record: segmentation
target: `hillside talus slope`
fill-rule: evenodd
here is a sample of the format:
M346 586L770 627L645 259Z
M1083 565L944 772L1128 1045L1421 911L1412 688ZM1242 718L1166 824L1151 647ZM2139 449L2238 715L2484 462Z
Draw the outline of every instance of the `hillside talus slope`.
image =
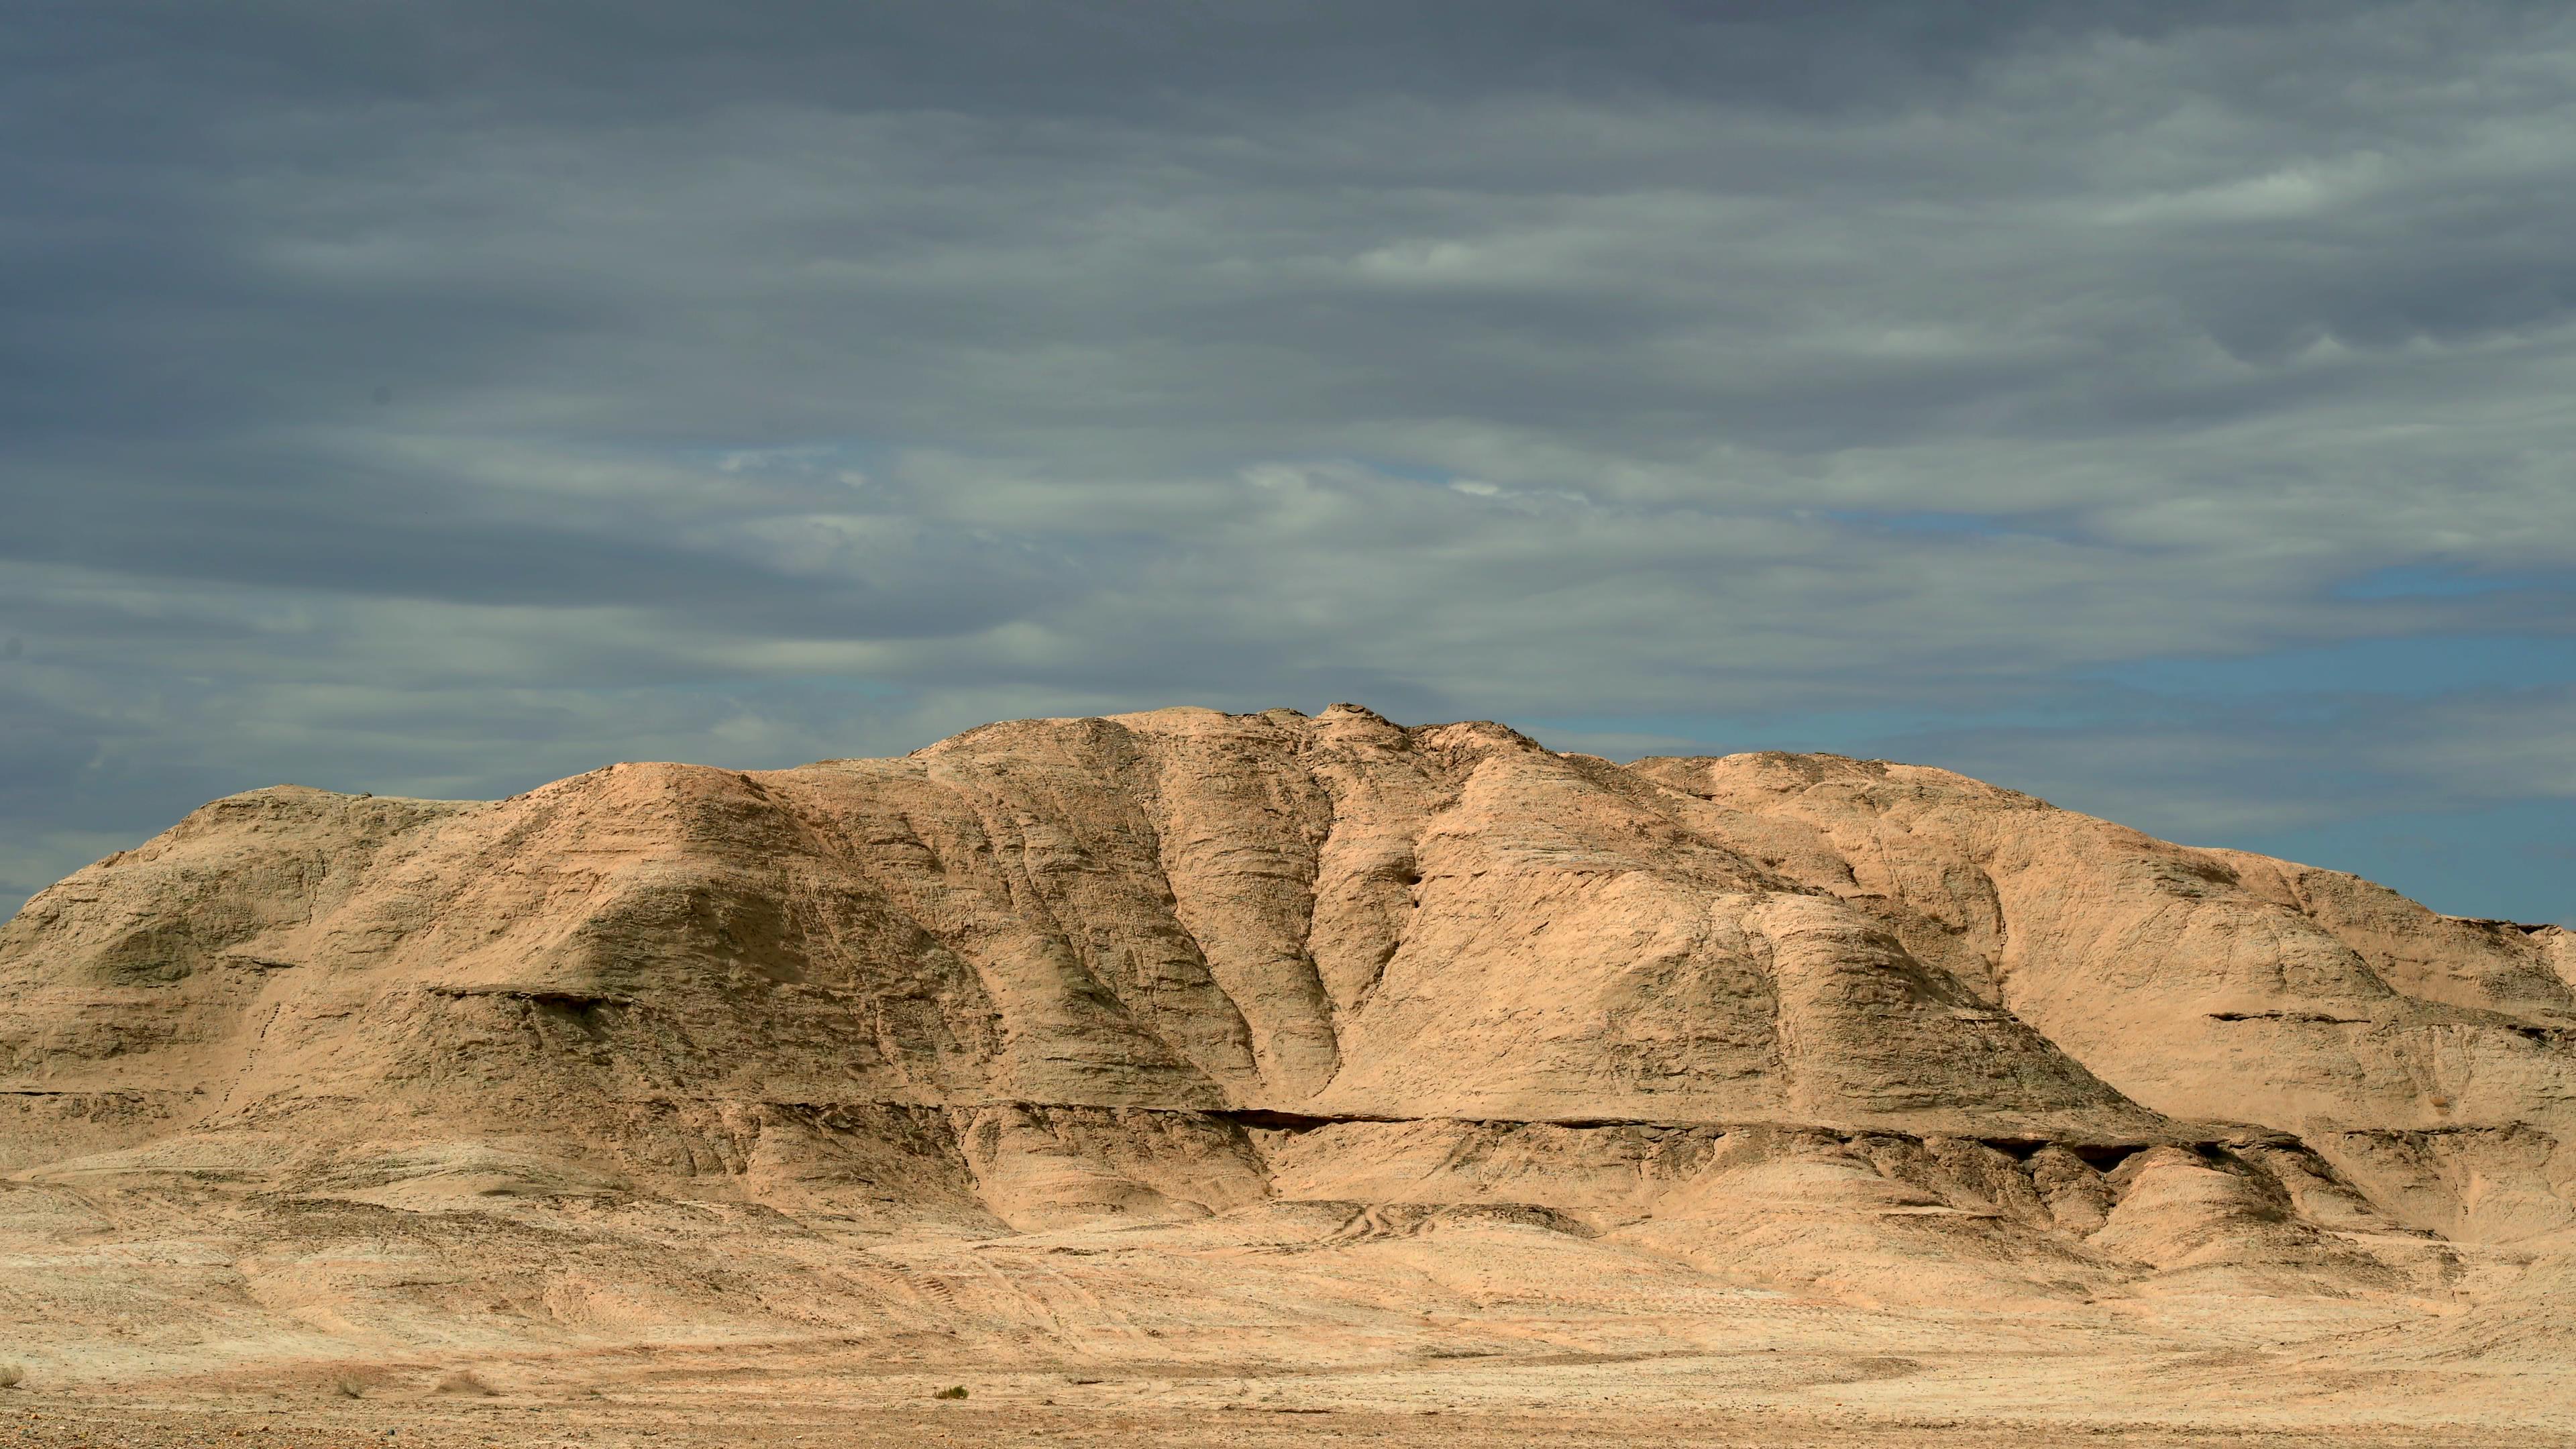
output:
M498 802L422 802L278 787L228 798L39 894L0 933L0 1241L22 1267L0 1289L46 1366L71 1376L198 1371L223 1363L837 1334L878 1350L1029 1363L1145 1357L1386 1363L1451 1352L1714 1351L1798 1304L1845 1314L1833 1334L1911 1342L1925 1314L2036 1313L2188 1348L2280 1331L2384 1337L2437 1317L2459 1335L2576 1343L2554 1293L2576 1224L2576 955L2564 930L2443 917L2349 875L2161 841L1944 771L1810 754L1612 762L1553 752L1493 723L1403 728L1353 705L1314 716L1190 711L988 725L904 757L755 772L621 764Z

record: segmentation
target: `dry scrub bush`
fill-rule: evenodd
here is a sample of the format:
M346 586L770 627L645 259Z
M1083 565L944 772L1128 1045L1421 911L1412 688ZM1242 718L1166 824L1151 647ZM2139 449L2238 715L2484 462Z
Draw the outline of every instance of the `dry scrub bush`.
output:
M448 1374L439 1379L434 1386L436 1392L443 1394L462 1394L486 1397L496 1396L498 1391L470 1370L460 1370Z
M937 1391L933 1396L937 1399L948 1400L962 1400L969 1396L968 1390L962 1386L954 1386Z
M24 1380L25 1372L22 1366L14 1363L0 1363L0 1390L18 1387Z

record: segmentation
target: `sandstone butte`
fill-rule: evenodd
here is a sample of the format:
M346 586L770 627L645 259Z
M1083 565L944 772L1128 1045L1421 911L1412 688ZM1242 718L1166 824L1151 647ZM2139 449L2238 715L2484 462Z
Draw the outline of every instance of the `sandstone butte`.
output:
M346 1382L397 1396L470 1364L497 1393L647 1374L635 1351L870 1376L898 1398L977 1370L987 1404L1078 1398L1066 1369L1236 1385L1226 1406L1550 1404L1608 1382L1638 1405L2226 1423L2576 1427L2576 941L2562 928L2446 917L2346 873L2170 843L1941 770L1815 754L1609 760L1555 752L1490 722L1410 728L1344 704L1316 716L1181 710L987 725L905 756L761 772L623 763L493 803L374 798L283 785L226 798L37 895L0 936L0 1359L72 1389Z

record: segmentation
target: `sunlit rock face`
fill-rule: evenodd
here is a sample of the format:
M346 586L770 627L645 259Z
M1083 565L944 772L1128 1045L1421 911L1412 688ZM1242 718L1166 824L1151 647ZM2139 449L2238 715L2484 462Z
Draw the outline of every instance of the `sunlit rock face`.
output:
M1867 1302L2087 1302L2186 1274L2269 1293L2439 1294L2467 1244L2550 1251L2576 1237L2576 955L2559 929L2445 918L2354 877L2238 853L2177 846L1944 771L1814 754L1610 761L1555 752L1490 722L1407 728L1350 705L1236 717L1198 709L989 725L902 757L753 772L623 763L494 803L378 799L283 786L231 797L43 892L0 932L0 1201L40 1240L94 1235L101 1201L184 1202L240 1274L356 1211L411 1225L432 1257L531 1286L546 1323L647 1324L755 1311L713 1288L575 1288L538 1238L466 1248L439 1236L466 1222L579 1223L645 1284L715 1245L763 1308L793 1278L811 1323L887 1313L885 1293L797 1278L811 1234L990 1236L1189 1223L1198 1248L1532 1231L1668 1272ZM394 1323L384 1289L306 1274L293 1313ZM1009 1305L951 1299L906 1308L919 1321L1033 1332ZM465 1310L404 1298L397 1338ZM732 1214L684 1242L657 1216Z

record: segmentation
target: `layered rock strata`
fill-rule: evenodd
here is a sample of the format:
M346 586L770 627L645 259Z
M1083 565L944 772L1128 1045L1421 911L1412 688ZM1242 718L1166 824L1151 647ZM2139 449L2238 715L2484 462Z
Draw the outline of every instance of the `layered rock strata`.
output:
M1611 761L1556 752L1488 722L1409 728L1346 704L1315 717L1194 710L988 725L906 756L749 773L688 765L620 764L498 802L427 802L279 787L231 797L39 894L0 933L0 1169L27 1191L180 1182L423 1211L514 1200L730 1200L812 1221L1006 1232L1348 1204L1355 1223L1450 1211L1515 1213L1697 1262L1749 1262L1763 1234L1833 1203L1856 1224L1849 1262L1965 1255L2049 1293L2109 1275L2243 1259L2369 1283L2406 1271L2407 1242L2560 1244L2576 1226L2576 961L2561 929L2446 918L2354 877L2239 853L2178 846L1944 771L1816 754Z

